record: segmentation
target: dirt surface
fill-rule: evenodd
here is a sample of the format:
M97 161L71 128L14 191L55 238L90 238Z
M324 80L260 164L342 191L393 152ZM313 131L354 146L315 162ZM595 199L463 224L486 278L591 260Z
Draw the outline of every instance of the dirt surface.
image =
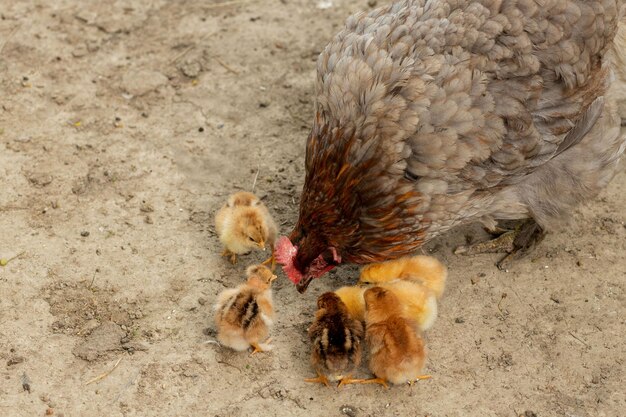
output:
M213 213L232 191L251 188L258 169L255 191L264 198L285 233L296 220L299 191L303 180L304 143L311 118L315 58L350 13L368 7L367 1L334 1L332 8L320 9L316 1L274 0L218 6L207 1L0 1L0 11L0 258L13 259L0 268L0 416L435 416L623 416L626 409L625 372L626 254L626 175L622 171L598 198L576 212L570 225L547 237L531 258L519 262L510 273L494 268L498 255L454 256L451 249L467 240L486 237L478 226L457 230L428 245L426 250L449 265L450 275L437 323L427 335L429 356L426 370L434 379L386 390L376 386L349 386L339 391L303 383L311 375L306 329L313 315L316 295L354 280L358 270L348 266L313 284L304 297L283 277L274 285L278 319L273 334L274 351L252 357L215 346L211 306L218 292L241 282L245 265L262 259L262 253L243 257L235 267L224 260L212 226Z

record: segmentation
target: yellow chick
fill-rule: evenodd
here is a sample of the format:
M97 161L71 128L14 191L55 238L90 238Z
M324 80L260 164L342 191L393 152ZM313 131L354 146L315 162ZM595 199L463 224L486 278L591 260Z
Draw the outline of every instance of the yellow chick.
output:
M222 255L230 258L231 263L235 264L237 260L237 255L247 253L256 248L264 250L268 245L272 251L272 257L263 263L272 262L272 269L274 269L274 260L273 251L278 232L278 228L264 203L254 194L247 192L237 192L229 197L227 203L216 213L215 220L216 230L220 240L225 249Z
M341 300L345 305L349 315L353 319L363 322L365 319L365 303L363 295L367 287L355 286L345 286L333 291Z
M420 283L421 282L408 281L396 279L396 280L378 284L379 287L387 289L397 297L400 303L403 316L416 321L423 332L430 329L434 323L438 313L437 299L434 292ZM347 286L339 288L335 292L340 298L346 306L350 317L360 321L365 321L365 307L364 292L373 286Z
M274 311L272 299L271 284L277 277L266 267L262 265L253 265L247 268L247 281L236 288L226 290L218 295L218 299L214 307L215 313L215 321L218 333L218 340L221 344L238 351L244 351L250 347L254 349L252 353L267 351L271 349L270 344L260 342L267 338L274 319Z
M403 316L400 301L392 292L380 287L374 287L367 290L364 294L366 305L366 339L369 349L369 368L376 377L368 380L356 380L350 382L371 383L379 383L386 387L388 381L394 384L411 383L420 379L429 379L429 375L421 375L426 356L425 346L418 327L414 321Z
M361 272L359 282L377 284L392 281L397 279L421 282L425 286L433 291L437 298L440 299L444 291L447 277L447 268L439 261L435 258L427 256L418 255L411 257L406 257L381 263L366 265Z
M434 292L420 283L411 281L397 280L389 282L378 284L379 287L387 290L395 295L399 302L402 310L402 316L414 320L422 331L426 331L432 327L437 317L438 311L437 299Z

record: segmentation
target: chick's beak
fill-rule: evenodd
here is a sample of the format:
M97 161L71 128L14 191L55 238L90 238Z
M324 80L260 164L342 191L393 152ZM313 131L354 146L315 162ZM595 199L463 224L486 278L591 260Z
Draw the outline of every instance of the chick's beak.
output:
M276 280L277 279L277 275L272 275L272 277L270 279L270 283Z

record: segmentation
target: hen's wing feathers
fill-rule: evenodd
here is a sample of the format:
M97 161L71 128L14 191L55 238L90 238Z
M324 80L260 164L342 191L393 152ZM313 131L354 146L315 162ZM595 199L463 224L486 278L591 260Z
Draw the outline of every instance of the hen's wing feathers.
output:
M443 179L453 184L460 178L468 183L459 187L494 186L510 176L524 175L580 141L602 111L602 106L595 105L586 113L591 102L603 93L605 75L599 68L601 55L613 37L616 24L616 0L559 0L538 8L535 2L523 1L502 8L499 1L470 2L409 0L350 17L345 28L323 52L318 63L318 112L324 116L316 121L353 130L359 139L351 153L356 162L376 151L402 163L388 168L389 173L403 166L411 178ZM586 114L581 123L580 114Z
M604 97L602 96L594 100L577 123L567 134L556 150L553 156L557 156L567 150L581 141L593 127L602 113L604 105Z

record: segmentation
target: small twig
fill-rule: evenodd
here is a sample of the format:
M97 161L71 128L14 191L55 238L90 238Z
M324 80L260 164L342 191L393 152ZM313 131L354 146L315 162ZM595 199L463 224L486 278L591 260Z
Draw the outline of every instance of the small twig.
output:
M198 42L188 46L188 47L184 48L183 51L178 54L173 58L171 59L170 64L173 64L195 48L199 46L199 44L200 44L216 34L219 31L216 31L211 33L207 34L200 38Z
M91 288L94 283L96 275L99 271L99 270L100 269L96 268L93 275L91 282L88 287L88 289L92 289Z
M231 67L224 62L217 56L213 56L216 61L228 71L237 75L241 74L236 70Z
M140 370L136 375L127 382L121 389L118 394L115 398L111 403L111 404L115 404L120 398L123 394L137 379L140 376L141 372Z
M27 210L28 208L29 207L18 206L14 206L8 205L10 206L0 206L0 212L16 210Z
M171 58L170 64L172 64L179 60L181 58L196 47L198 45L194 44L193 44L184 49L181 53L177 54L172 60Z
M254 192L257 181L259 174L260 170L260 166L257 166L257 171L255 176L254 179L252 187L251 192Z
M497 306L497 307L501 314L503 312L501 308L501 302L507 297L507 293L502 293L501 298Z
M210 9L235 5L248 2L248 0L232 0L234 1L229 1L225 2L212 4L210 5L204 6L204 9L208 10Z
M568 333L575 339L582 343L583 344L587 347L589 347L589 344L584 341L578 337L570 331Z
M23 251L18 254L8 259L0 259L0 266L6 266L9 262L22 256L25 252L26 251Z
M242 370L238 367L227 362L218 360L217 363L223 364L238 370L238 371L242 372Z
M117 361L113 367L112 369L97 376L85 383L85 385L88 385L92 383L100 380L103 379L113 372L117 367L121 361L123 357L122 355Z
M2 54L4 50L4 49L8 43L15 34L21 28L21 24L20 24L15 27L14 27L6 38L4 42L0 48L0 54Z
M208 340L201 343L206 344L212 344L216 345L220 347L222 346L218 341L214 340Z

